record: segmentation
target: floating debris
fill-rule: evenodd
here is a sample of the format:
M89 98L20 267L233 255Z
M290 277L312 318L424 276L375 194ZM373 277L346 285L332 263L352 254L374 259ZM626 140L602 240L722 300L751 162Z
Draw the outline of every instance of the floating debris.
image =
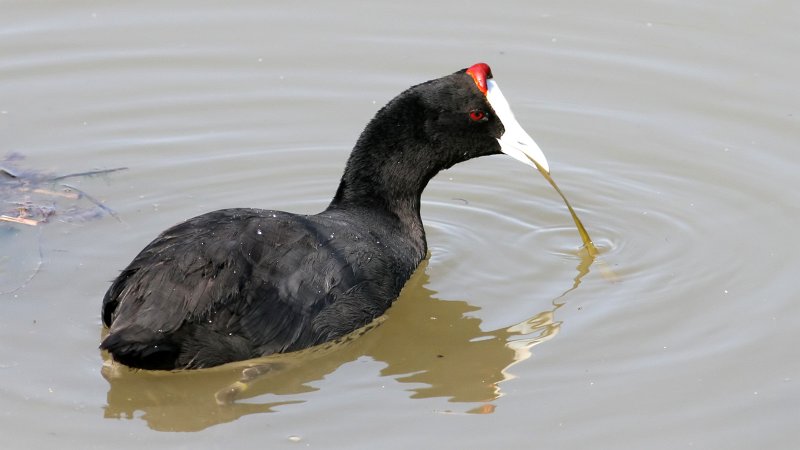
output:
M0 255L0 296L14 294L20 291L30 283L40 271L44 263L44 251L42 243L42 226L35 231L28 229L55 220L67 222L84 221L98 218L108 215L120 220L114 211L94 197L71 184L67 184L67 180L97 176L103 176L126 168L119 168L81 172L61 175L48 172L21 168L19 164L25 157L18 153L10 153L4 159L0 159L0 246L4 250ZM24 225L19 227L13 225Z
M18 153L9 153L0 163L0 222L5 222L33 226L49 221L56 216L68 221L93 219L107 214L119 219L115 212L94 197L72 185L64 182L69 179L99 176L128 169L124 167L111 169L93 170L62 175L41 171L19 169L18 164L25 157Z

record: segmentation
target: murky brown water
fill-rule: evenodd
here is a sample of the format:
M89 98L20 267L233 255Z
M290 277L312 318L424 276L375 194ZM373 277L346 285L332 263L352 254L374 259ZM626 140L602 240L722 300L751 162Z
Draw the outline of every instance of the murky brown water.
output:
M505 4L405 2L386 5L344 2L297 6L242 2L235 6L179 1L156 5L9 1L0 3L0 152L23 152L27 167L64 173L125 166L130 170L74 183L115 209L121 220L58 221L37 229L0 224L0 292L0 313L0 433L4 448L242 448L248 446L334 448L795 448L800 446L800 303L796 295L800 120L800 3L736 1L712 5L683 2L512 2ZM246 383L255 362L181 375L112 370L108 381L101 373L99 304L108 283L155 234L184 218L222 207L251 206L311 213L323 208L333 194L348 151L363 126L384 102L411 85L479 62L489 62L518 118L547 154L554 177L579 212L605 262L620 278L613 283L579 257L580 240L560 198L536 172L504 156L472 160L437 176L422 200L431 256L380 325L348 343L258 362L265 373ZM234 403L219 402L219 391L245 386Z

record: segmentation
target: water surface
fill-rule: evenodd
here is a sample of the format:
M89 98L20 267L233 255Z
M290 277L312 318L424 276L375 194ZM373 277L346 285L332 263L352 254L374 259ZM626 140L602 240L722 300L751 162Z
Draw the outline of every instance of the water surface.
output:
M800 398L800 310L796 293L800 106L799 6L790 1L758 2L737 0L723 4L636 2L511 2L501 5L438 3L272 5L255 2L219 5L177 1L156 5L5 1L0 22L0 152L20 152L25 167L60 173L120 167L127 171L73 182L115 210L120 219L68 220L65 214L38 228L0 225L0 432L7 448L199 447L434 448L796 448ZM384 318L357 338L326 348L194 373L158 374L103 369L99 306L110 280L160 231L183 219L217 208L246 206L314 213L328 205L352 143L378 108L407 87L479 62L489 63L520 121L548 155L553 176L575 207L617 280L604 278L599 261L589 267L579 254L580 239L560 198L535 171L504 156L475 159L440 174L427 188L422 204L431 255ZM219 402L218 392L246 385L234 403ZM262 367L266 373L249 381L248 366Z

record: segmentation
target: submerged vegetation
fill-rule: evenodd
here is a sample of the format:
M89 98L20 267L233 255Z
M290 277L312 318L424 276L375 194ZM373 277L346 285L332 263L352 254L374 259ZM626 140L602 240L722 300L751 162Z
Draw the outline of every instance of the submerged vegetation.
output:
M6 222L34 226L57 219L65 221L88 220L108 215L117 218L113 210L91 195L69 183L70 180L86 177L101 176L127 169L123 167L110 169L94 170L60 175L50 172L19 168L19 164L25 157L18 153L10 153L0 161L0 222Z
M109 215L119 220L115 212L95 197L69 183L87 177L103 176L126 168L118 168L72 173L61 175L56 173L25 168L20 167L20 162L24 160L24 156L18 153L11 153L0 160L0 245L4 250L0 255L0 295L13 294L26 286L39 272L44 262L44 252L42 242L42 229L39 225L55 221L66 222L80 222L94 219ZM38 232L32 233L23 231L23 229L38 228Z

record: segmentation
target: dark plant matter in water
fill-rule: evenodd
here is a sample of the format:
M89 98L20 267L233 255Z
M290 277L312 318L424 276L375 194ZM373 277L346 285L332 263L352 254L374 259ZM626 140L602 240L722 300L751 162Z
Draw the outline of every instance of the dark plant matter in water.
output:
M300 215L279 211L251 209L230 209L211 212L185 221L167 230L146 246L118 276L103 299L102 318L109 331L101 346L116 360L131 367L163 370L210 367L234 361L298 350L337 339L371 322L387 310L427 253L427 245L420 215L420 197L429 180L442 170L475 157L505 153L533 167L533 160L547 170L547 162L538 147L518 123L486 64L477 64L467 69L411 87L393 99L375 115L356 142L333 200L319 215Z
M63 175L42 171L20 168L19 164L25 157L18 153L11 153L0 160L0 247L5 250L0 256L0 295L15 293L26 286L39 272L43 264L42 229L39 225L55 221L64 222L80 222L100 218L106 215L117 217L113 210L91 195L68 183L68 180L104 175L126 169L121 168L94 170ZM39 231L31 232L31 227L36 227ZM12 282L14 287L8 287Z
M19 169L17 163L25 158L18 153L10 153L0 163L0 221L34 226L56 218L67 221L84 220L101 217L106 214L116 217L114 211L92 196L72 185L65 183L68 179L103 175L127 169L120 168L97 170L59 175L47 172Z

